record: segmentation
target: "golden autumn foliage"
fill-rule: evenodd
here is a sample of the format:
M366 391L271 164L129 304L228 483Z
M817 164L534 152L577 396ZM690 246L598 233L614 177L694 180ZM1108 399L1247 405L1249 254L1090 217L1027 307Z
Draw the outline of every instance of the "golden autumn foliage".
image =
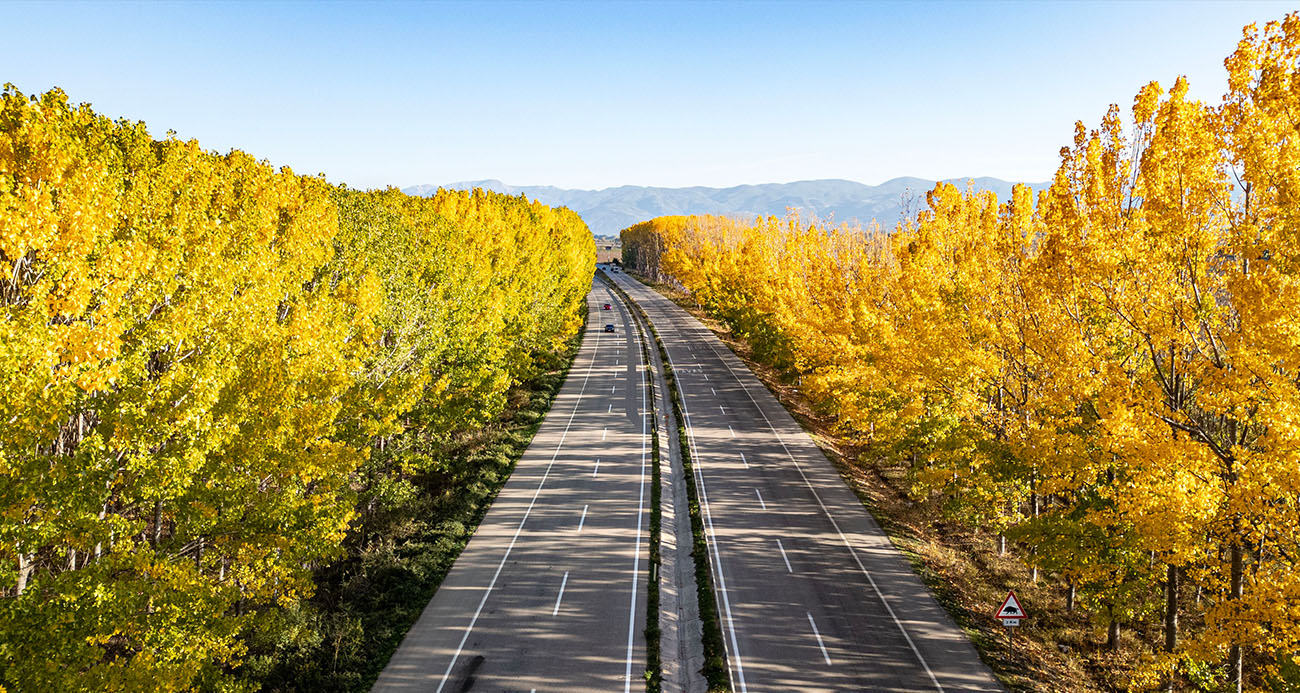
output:
M590 231L574 213L492 193L441 191L429 200L392 191L362 193L272 168L239 151L217 156L192 141L153 140L140 122L112 121L54 91L30 100L9 85L0 98L0 591L0 681L16 690L171 690L240 688L241 631L256 610L294 605L312 592L312 568L336 556L358 513L357 502L402 474L396 467L368 465L372 448L405 426L419 425L435 437L469 429L502 411L506 389L532 373L535 358L576 332L595 257Z
M675 282L754 347L757 356L798 376L804 395L836 421L840 434L877 452L908 460L914 494L938 500L954 519L1004 534L1018 542L1035 575L1077 588L1082 604L1108 626L1113 647L1121 624L1153 618L1164 624L1161 646L1142 654L1133 687L1300 686L1300 120L1300 14L1258 28L1249 26L1227 66L1229 91L1218 106L1189 100L1184 79L1167 92L1153 82L1136 95L1128 122L1114 106L1094 131L1079 124L1049 189L1038 195L1019 185L1007 201L940 183L927 197L927 208L893 232L809 223L796 216L745 221L708 217L669 217L644 222L623 231L625 265L658 279Z

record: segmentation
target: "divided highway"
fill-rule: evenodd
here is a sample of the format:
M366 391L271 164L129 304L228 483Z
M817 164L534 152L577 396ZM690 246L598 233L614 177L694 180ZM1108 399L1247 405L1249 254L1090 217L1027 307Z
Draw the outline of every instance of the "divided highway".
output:
M648 555L651 423L639 332L626 307L607 286L594 284L587 298L589 320L581 349L551 409L535 437L473 537L377 681L374 691L618 691L643 690L646 658L644 638ZM604 324L615 323L615 333L604 333Z
M682 399L707 537L734 690L744 693L769 691L1002 691L964 634L953 623L811 439L741 361L706 328L674 303L621 273L610 274L647 315L665 344Z

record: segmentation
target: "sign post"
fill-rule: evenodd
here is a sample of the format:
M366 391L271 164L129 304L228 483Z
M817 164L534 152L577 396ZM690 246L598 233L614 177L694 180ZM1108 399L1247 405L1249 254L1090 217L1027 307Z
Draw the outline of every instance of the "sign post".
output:
M1002 604L995 613L995 618L999 620L1003 626L1008 628L1008 643L1010 648L1012 640L1012 632L1011 628L1021 626L1021 619L1028 617L1013 591L1009 591L1007 596Z

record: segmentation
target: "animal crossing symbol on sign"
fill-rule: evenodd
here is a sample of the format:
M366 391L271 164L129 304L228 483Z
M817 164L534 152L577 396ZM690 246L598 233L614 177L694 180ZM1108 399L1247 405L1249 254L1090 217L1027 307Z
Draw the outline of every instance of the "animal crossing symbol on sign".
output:
M995 614L995 618L1002 620L1003 624L1007 626L1019 626L1019 620L1027 616L1015 595L1013 591L1009 591L1007 596L1001 606Z

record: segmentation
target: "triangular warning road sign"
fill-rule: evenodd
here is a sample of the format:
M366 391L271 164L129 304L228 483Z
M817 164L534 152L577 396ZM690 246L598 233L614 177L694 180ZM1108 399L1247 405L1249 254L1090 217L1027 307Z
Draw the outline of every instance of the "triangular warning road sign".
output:
M1027 613L1025 613L1013 591L1009 591L1007 596L1002 605L995 614L995 618L1002 619L1018 619L1027 617Z

